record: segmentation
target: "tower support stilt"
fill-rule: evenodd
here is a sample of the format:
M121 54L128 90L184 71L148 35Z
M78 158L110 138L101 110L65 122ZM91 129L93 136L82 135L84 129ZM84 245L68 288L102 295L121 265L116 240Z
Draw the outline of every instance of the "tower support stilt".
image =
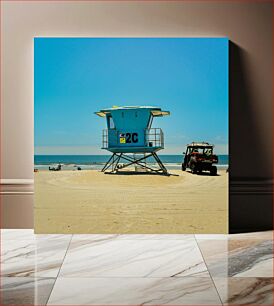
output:
M159 157L155 152L153 152L136 159L136 155L134 156L124 153L113 153L102 169L101 172L108 173L117 173L121 171L121 170L130 166L138 166L146 170L151 173L156 173L166 175L170 175L162 162ZM148 166L147 161L146 161L149 157L153 157L156 162L158 166L158 168L152 167L153 166ZM122 160L124 160L128 162L126 163L120 164L118 163Z

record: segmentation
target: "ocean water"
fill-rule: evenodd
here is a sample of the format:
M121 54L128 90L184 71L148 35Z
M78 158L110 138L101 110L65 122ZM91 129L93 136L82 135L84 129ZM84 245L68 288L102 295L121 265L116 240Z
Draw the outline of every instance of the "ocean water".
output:
M81 167L81 169L101 169L110 157L112 155L35 155L34 160L35 168L40 169L47 169L51 166L55 166L60 163L64 170L71 170ZM162 155L158 154L161 160L168 169L180 169L183 158L183 155ZM219 159L219 164L218 162L217 167L222 168L227 168L229 163L229 155L218 155ZM147 161L148 164L155 164L155 160L152 158L148 158ZM126 163L126 161L121 159L121 163Z

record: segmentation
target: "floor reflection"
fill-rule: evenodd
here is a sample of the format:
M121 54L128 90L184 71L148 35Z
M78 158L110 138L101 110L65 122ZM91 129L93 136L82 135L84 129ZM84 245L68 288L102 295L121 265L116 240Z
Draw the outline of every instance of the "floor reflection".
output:
M32 230L1 230L1 304L64 305L96 305L100 304L109 305L160 305L220 305L224 304L235 305L273 305L273 231L266 232L231 235L34 235Z

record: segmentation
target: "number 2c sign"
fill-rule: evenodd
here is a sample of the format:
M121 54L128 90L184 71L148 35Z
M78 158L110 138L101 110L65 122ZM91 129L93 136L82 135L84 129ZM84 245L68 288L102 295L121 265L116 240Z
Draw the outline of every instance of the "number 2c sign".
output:
M120 144L131 143L137 143L138 141L138 133L123 133L119 135L120 143Z

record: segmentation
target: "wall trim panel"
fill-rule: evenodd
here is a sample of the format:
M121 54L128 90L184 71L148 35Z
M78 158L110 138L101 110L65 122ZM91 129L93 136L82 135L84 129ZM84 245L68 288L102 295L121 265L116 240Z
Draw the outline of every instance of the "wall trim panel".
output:
M34 193L34 180L32 179L1 179L0 182L0 194L3 195L33 195Z
M251 178L247 178L243 179L239 178L240 179L235 179L230 181L229 186L229 194L232 195L272 195L273 193L273 180L271 179Z

